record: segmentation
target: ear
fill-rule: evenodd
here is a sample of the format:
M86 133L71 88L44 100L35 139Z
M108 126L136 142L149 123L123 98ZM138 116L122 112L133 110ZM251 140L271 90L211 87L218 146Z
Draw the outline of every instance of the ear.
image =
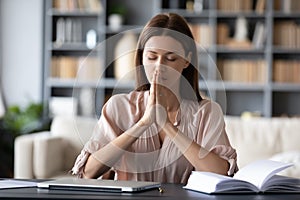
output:
M189 52L186 58L186 62L184 68L187 68L189 65L191 61L192 53L193 52Z

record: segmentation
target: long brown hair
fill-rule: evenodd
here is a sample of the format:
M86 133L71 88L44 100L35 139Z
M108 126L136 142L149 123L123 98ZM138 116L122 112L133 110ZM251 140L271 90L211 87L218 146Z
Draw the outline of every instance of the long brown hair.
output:
M150 84L146 76L143 64L142 63L142 58L145 45L149 38L155 36L167 35L172 37L181 43L185 51L185 57L191 52L191 58L189 66L182 71L182 76L180 86L180 94L182 98L187 99L192 99L200 101L203 99L200 95L199 90L198 80L199 81L197 68L198 64L197 48L191 31L185 19L179 15L174 13L163 13L155 16L149 21L141 32L137 46L137 49L135 57L136 71L136 90L141 91L150 90ZM193 91L191 91L195 94L192 94L186 90L183 82L186 82Z

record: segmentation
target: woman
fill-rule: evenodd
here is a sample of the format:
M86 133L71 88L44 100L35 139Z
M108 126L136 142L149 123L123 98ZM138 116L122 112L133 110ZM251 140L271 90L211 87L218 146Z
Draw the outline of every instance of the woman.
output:
M104 105L98 125L92 137L84 147L77 159L73 168L73 173L85 178L98 178L113 168L116 173L118 180L129 180L152 181L179 183L186 183L192 170L208 171L231 176L237 169L236 162L236 152L230 145L225 130L225 126L222 112L218 104L201 98L198 86L197 55L196 46L191 32L184 18L176 14L160 14L152 18L146 25L141 33L136 54L137 89L129 94L120 94L112 96L108 102Z

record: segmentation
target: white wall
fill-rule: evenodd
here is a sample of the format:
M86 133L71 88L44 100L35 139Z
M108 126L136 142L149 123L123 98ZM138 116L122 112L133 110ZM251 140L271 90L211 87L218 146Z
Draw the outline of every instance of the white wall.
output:
M30 101L41 102L42 98L42 59L43 51L42 47L43 27L43 0L0 0L0 20L1 42L2 44L0 49L2 70L1 71L2 87L7 105L17 104L25 107Z

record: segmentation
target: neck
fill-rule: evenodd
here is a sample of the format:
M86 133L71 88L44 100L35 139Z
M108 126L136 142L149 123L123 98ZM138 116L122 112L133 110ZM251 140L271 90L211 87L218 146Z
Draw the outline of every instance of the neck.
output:
M180 94L178 89L179 88L175 89L168 90L167 95L168 99L167 97L167 110L168 112L177 111L180 106L181 100Z

